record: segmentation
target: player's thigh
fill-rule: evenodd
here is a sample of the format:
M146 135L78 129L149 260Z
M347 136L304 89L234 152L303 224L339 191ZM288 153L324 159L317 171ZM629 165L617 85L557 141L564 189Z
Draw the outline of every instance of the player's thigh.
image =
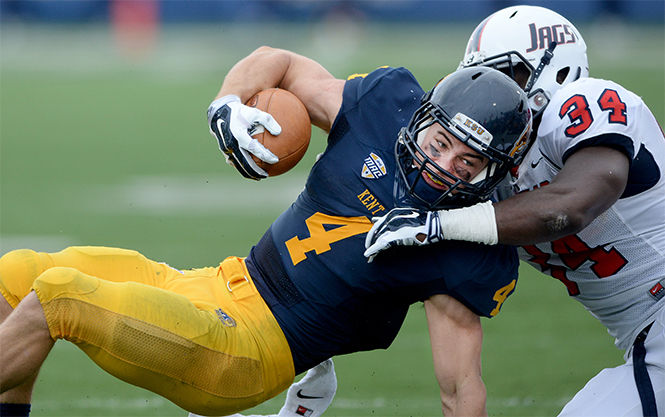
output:
M130 281L143 283L148 285L159 286L165 276L176 271L165 264L151 260L137 251L128 249L93 246L76 246L67 248L62 251L50 254L49 255L53 261L53 266L58 266L74 268L88 275L114 282L125 282Z
M30 290L35 279L50 267L67 267L76 269L86 274L110 281L118 282L133 281L160 287L167 278L179 272L164 264L149 260L138 252L131 250L103 247L80 246L67 248L59 252L52 253L38 252L27 249L13 250L0 258L0 292L11 306L15 307Z
M72 340L103 368L115 376L163 395L180 405L203 414L225 414L249 407L275 395L289 385L293 378L293 366L288 345L276 321L252 284L240 259L228 259L218 268L206 268L182 272L147 259L137 252L110 248L72 247L56 254L47 254L26 250L13 252L0 261L0 290L13 308L33 287L40 297L52 337ZM253 289L249 293L239 290L229 282L243 282Z
M212 403L216 409L238 410L262 400L266 389L261 354L256 346L254 329L239 325L230 325L219 318L216 312L199 309L184 296L152 286L131 282L116 283L95 278L72 268L55 267L48 270L35 280L34 288L42 304L52 338L66 339L76 344L103 369L115 376L130 383L153 391L190 410L211 411L204 406ZM228 311L234 311L228 300L220 300L220 307ZM244 322L243 318L236 316L237 323Z

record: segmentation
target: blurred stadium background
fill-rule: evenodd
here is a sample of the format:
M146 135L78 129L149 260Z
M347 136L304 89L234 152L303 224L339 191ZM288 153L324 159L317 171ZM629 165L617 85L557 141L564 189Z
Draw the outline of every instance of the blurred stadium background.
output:
M226 166L207 130L204 112L232 64L262 44L290 49L316 59L339 78L383 65L409 67L426 89L457 66L469 34L485 15L515 2L406 0L380 1L247 1L113 0L109 1L1 0L0 5L0 254L19 247L53 251L68 245L101 245L131 248L180 268L214 265L227 255L245 255L270 223L299 192L315 155L324 148L324 135L317 129L305 159L291 173L259 183L247 182ZM496 319L483 321L486 332L483 361L490 416L551 416L600 369L621 363L621 355L604 329L567 295L562 285L524 265L518 289ZM548 6L570 18L588 42L591 75L618 81L644 98L662 124L665 120L665 42L663 1L575 1L522 2ZM414 306L398 339L390 349L337 358L339 391L327 416L440 416L440 411L422 306ZM186 414L168 401L106 375L68 343L59 342L39 377L33 404L33 416L182 416ZM280 397L252 411L276 412L283 401Z

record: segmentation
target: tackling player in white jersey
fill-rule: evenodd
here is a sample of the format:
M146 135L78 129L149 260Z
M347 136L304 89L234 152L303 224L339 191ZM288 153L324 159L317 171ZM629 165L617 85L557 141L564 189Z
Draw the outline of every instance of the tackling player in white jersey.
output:
M532 6L515 6L498 11L484 20L471 35L461 67L479 65L495 67L511 75L528 93L537 128L537 138L518 170L501 194L502 201L414 216L413 209L395 209L377 221L367 237L368 258L393 245L420 245L444 239L468 240L490 244L498 243L521 245L521 258L565 284L569 294L583 304L588 311L605 325L620 349L625 350L626 364L600 372L565 406L560 415L570 416L609 415L629 416L665 414L665 137L653 114L638 96L613 82L588 77L586 46L578 31L568 20L548 9Z
M554 241L520 247L521 257L564 283L570 295L575 297L606 326L620 348L628 351L640 330L654 320L656 312L663 307L663 295L658 292L665 283L665 178L659 167L665 167L665 140L654 117L639 97L614 82L589 78L584 78L572 83L556 92L543 116L537 142L531 149L520 168L514 185L516 192L530 191L550 184L561 171L568 158L584 147L604 146L619 149L627 155L633 155L628 172L628 183L618 200L608 209L576 234L571 234Z

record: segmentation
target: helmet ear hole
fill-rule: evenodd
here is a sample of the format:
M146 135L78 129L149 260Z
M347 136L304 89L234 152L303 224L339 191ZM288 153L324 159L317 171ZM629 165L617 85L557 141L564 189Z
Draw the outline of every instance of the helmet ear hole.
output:
M570 67L564 67L557 72L557 75L556 80L558 84L563 84L563 83L567 77L570 71Z

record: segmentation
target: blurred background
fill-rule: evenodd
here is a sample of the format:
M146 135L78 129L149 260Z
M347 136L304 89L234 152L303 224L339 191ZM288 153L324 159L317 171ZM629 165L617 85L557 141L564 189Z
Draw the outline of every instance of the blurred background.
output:
M284 175L259 182L246 181L226 165L206 127L205 112L231 65L264 44L289 49L319 61L340 79L384 65L408 67L426 90L458 65L470 33L487 14L515 3L548 6L572 20L587 41L591 75L616 81L643 97L662 125L665 121L665 3L661 0L627 1L450 1L416 0L313 1L89 0L0 0L0 254L22 247L55 252L69 245L102 245L136 249L148 257L181 268L214 265L228 255L244 256L273 220L298 194L315 157L325 147L325 135L315 128L308 153L298 166ZM560 283L524 265L517 289L496 318L484 321L485 334L483 365L490 415L519 416L555 415L586 381L605 367L619 365L622 357L603 327L570 298ZM388 350L349 355L336 360L340 390L327 416L437 416L440 409L422 306L414 306L398 339ZM187 414L159 396L123 383L99 371L79 350L60 341L41 372L33 403L33 416L183 416ZM283 396L252 411L277 412Z
M611 15L621 20L660 23L663 17L663 3L656 0L605 0L587 1L561 0L516 2L504 0L321 0L103 0L10 0L2 2L3 20L12 19L28 21L81 23L90 22L101 22L130 16L121 14L132 10L134 22L142 19L165 23L214 23L252 21L316 22L333 17L357 18L369 22L443 22L465 20L481 20L494 11L515 4L530 4L544 6L563 14L571 21L578 22L602 18Z

